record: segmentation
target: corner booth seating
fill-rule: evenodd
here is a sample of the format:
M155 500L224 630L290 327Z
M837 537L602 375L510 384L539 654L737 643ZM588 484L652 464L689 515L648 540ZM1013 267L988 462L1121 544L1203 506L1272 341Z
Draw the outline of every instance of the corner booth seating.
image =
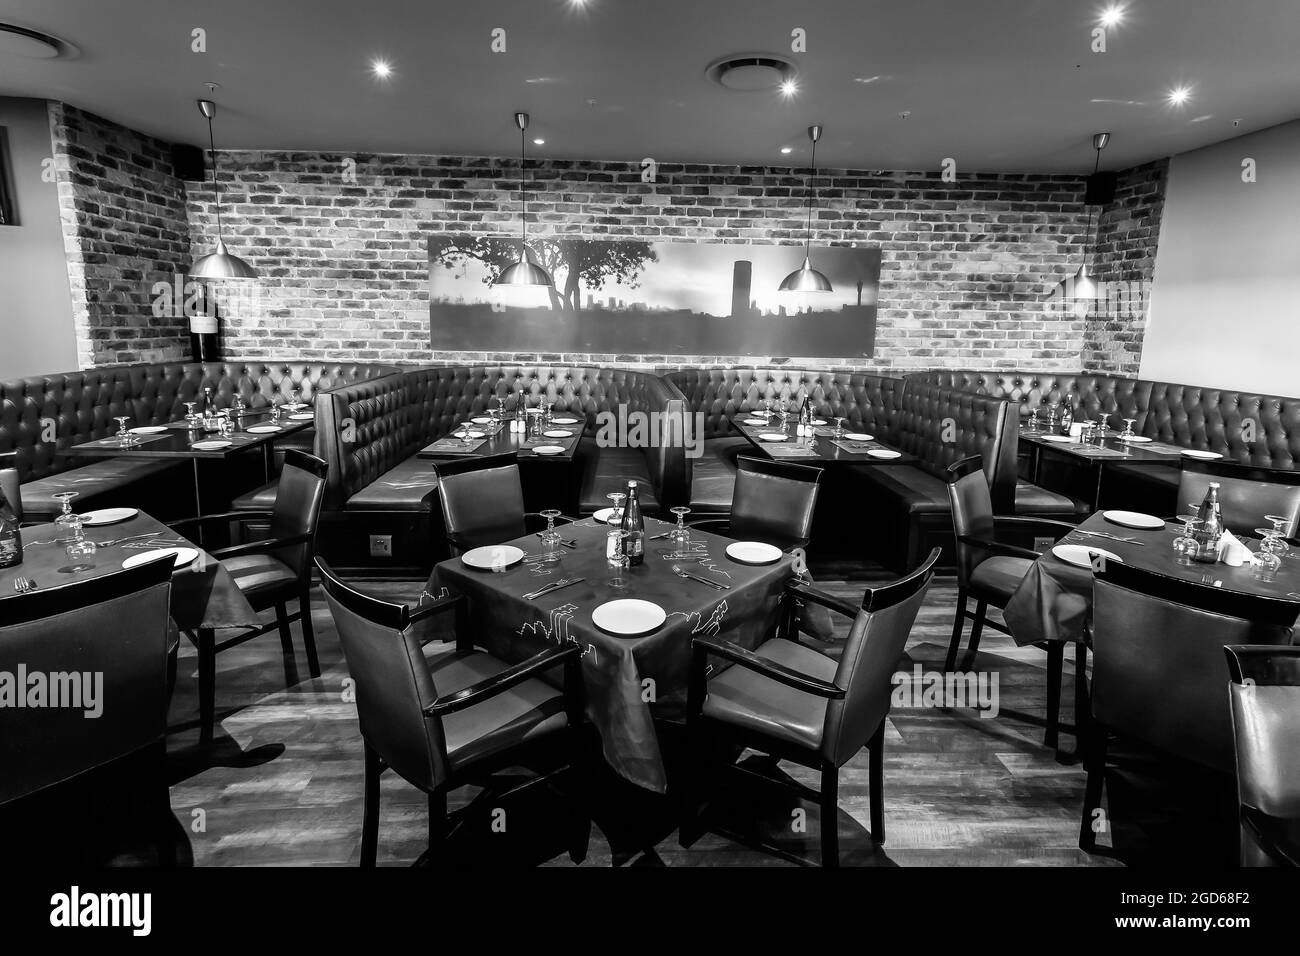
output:
M67 448L82 442L110 437L119 429L114 417L130 416L128 427L164 424L185 416L184 402L201 400L207 387L222 404L231 404L237 393L254 410L289 401L290 389L299 389L300 401L309 402L331 388L395 371L392 366L345 363L319 363L268 359L205 363L150 363L102 366L79 371L45 374L0 383L0 466L18 470L24 509L29 521L51 520L62 508L52 494L61 491L77 491L74 507L79 511L149 501L162 516L192 513L193 486L186 462L120 458L86 462L60 454ZM310 429L277 442L279 453L294 446L312 452L316 438Z
M913 373L907 379L1009 400L1025 419L1042 405L1068 402L1092 421L1105 414L1111 427L1123 428L1123 418L1135 419L1134 432L1157 441L1185 448L1219 453L1228 459L1267 469L1294 470L1300 460L1300 399L1086 372L1040 372L1017 370L941 370ZM1175 514L1185 502L1175 500L1180 478L1179 462L1155 465L1109 464L1102 496L1131 507L1145 501L1156 514Z

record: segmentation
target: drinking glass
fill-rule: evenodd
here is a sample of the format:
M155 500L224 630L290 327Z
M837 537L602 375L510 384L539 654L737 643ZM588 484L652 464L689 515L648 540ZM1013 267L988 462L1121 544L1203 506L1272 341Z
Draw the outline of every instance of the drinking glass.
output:
M623 513L623 502L626 497L626 493L611 493L606 496L612 503L613 509L607 523L611 525L617 525L621 524Z
M75 572L87 570L93 567L93 563L87 563L83 560L90 557L97 553L97 543L85 537L82 523L79 516L73 515L76 519L75 526L72 530L72 536L66 545L65 552L74 563L70 571Z
M1090 421L1083 421L1080 426L1079 441L1080 445L1088 445L1092 443L1092 436L1096 428L1096 424Z
M70 500L77 497L79 493L71 491L61 491L51 496L57 500L61 501L62 505L61 513L55 518L56 531L60 538L71 534L81 528L81 517L71 511Z
M617 557L606 558L607 574L605 582L608 587L614 590L619 591L625 590L628 584L623 572L631 565L627 556L627 549L630 532L617 531L618 541Z
M845 417L837 417L833 420L835 421L834 436L837 439L842 439L845 433L844 428Z
M669 510L677 516L677 522L675 528L668 534L668 540L679 545L683 544L689 541L690 537L690 533L684 522L685 515L690 513L691 509L683 506L675 506Z
M183 403L187 409L186 420L192 429L197 427L198 420L194 410L196 402L191 401Z
M245 416L247 408L242 398L242 395L236 395L233 409L234 415L241 418Z
M772 412L772 400L764 398L760 403L760 407L759 409L761 416L766 420L770 420Z
M1133 426L1137 419L1130 418L1121 419L1125 422L1125 427L1119 436L1119 441L1127 441L1135 437Z
M119 424L119 430L116 436L121 446L128 446L135 443L135 438L127 429L126 422L132 419L128 416L118 416L114 418Z
M1199 544L1195 536L1195 532L1202 522L1195 514L1180 515L1178 519L1184 522L1184 526L1179 537L1175 538L1172 544L1173 549L1177 557L1177 563L1190 566L1195 563L1195 557L1199 549Z
M1277 549L1279 545L1285 546L1285 542L1280 541L1279 532L1274 528L1255 529L1255 533L1264 536L1259 549L1253 556L1252 569L1253 576L1258 580L1265 581L1272 581L1282 564L1282 552Z
M555 527L555 519L561 515L561 511L557 509L547 509L540 512L541 516L547 519L547 528L540 534L540 540L547 546L548 550L554 550L562 539L562 535Z
M1285 539L1286 533L1289 529L1290 519L1285 516L1271 515L1266 515L1265 520L1271 522L1273 526L1271 530L1277 533L1274 550L1279 556L1284 556L1291 551L1291 547Z
M295 387L291 387L289 391L290 398L289 407L296 410L305 406L299 401L299 389Z

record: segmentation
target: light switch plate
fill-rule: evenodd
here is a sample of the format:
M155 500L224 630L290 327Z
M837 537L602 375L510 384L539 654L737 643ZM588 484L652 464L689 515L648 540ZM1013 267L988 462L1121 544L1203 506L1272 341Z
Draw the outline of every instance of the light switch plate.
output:
M371 557L392 557L393 552L392 547L392 535L372 535L369 536L369 552Z
M1049 537L1041 537L1035 536L1033 543L1033 550L1040 552L1044 552L1051 548L1055 543L1053 538Z

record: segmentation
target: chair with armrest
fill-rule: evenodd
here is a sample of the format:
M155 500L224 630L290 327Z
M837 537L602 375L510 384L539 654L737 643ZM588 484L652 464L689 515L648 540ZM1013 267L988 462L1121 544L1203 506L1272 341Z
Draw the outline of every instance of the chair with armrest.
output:
M1300 471L1273 469L1227 461L1185 460L1181 461L1181 470L1176 513L1182 514L1194 509L1203 499L1211 482L1220 484L1219 499L1224 524L1231 532L1250 535L1258 528L1268 526L1264 515L1285 516L1288 520L1283 536L1294 539L1300 527Z
M786 551L808 547L822 469L792 462L774 461L741 455L737 460L737 470L730 513L691 521L690 526L737 539L761 541Z
M875 844L885 843L883 815L883 747L885 722L890 706L893 676L942 550L936 547L918 568L894 582L867 589L858 607L802 583L789 583L786 597L816 603L853 619L839 662L797 641L796 632L767 640L752 651L724 639L695 637L687 707L687 732L695 756L682 826L683 843L695 830L694 822L705 791L705 754L711 741L721 738L821 771L821 792L809 792L821 805L822 865L838 866L838 770L865 746L869 748L871 834ZM709 680L710 657L731 663L729 668Z
M954 526L958 589L954 627L945 663L945 672L955 669L966 619L973 621L966 659L967 663L975 660L983 627L987 626L1008 634L1006 627L987 616L987 607L1004 608L1040 554L999 539L999 533L1038 534L1055 540L1075 529L1071 524L1050 519L994 515L988 480L977 455L953 463L947 470L947 484ZM1048 654L1048 692L1045 746L1055 748L1058 742L1060 701L1064 648L1061 642L1051 642L1044 647ZM1085 691L1086 646L1079 644L1076 649L1076 705L1082 701ZM972 598L977 604L972 614L967 605Z
M1230 678L1229 692L1235 751L1235 761L1240 820L1240 865L1300 867L1300 646L1231 646L1225 647Z
M448 545L453 557L476 547L498 544L524 536L531 527L544 528L546 521L539 514L525 511L522 487L517 459L513 452L485 457L436 462L433 467L438 477L438 490ZM560 517L557 521L570 522L572 518Z
M1230 677L1223 647L1236 644L1290 645L1299 605L1288 601L1243 594L1172 578L1121 563L1109 562L1093 573L1093 681L1090 718L1084 724L1085 763L1088 775L1080 829L1080 848L1091 852L1096 846L1092 817L1101 804L1109 736L1123 737L1180 760L1228 775L1234 771L1232 719L1226 689Z
M156 776L145 782L153 795L165 798L168 792L164 765L167 718L170 628L169 605L173 561L168 557L98 577L38 589L0 600L4 623L0 628L0 660L22 662L28 674L46 674L48 694L74 695L64 706L0 707L0 803L7 804L151 748Z
M463 596L447 597L413 609L368 595L341 580L322 558L315 559L356 691L356 702L365 755L365 798L360 865L374 867L377 854L380 776L389 768L428 795L430 853L451 834L446 801L449 792L527 759L528 752L557 746L570 756L570 765L532 779L511 793L547 780L576 765L583 706L579 645L552 646L513 666L475 648L465 620ZM445 612L455 614L455 644L421 644L411 625ZM576 819L570 853L576 863L584 856L590 818ZM544 672L563 667L563 690L539 678Z
M207 515L169 523L169 527L184 533L193 527L201 533L208 527L261 520L269 523L268 538L210 551L211 556L219 560L256 611L275 607L276 619L262 627L241 633L218 644L212 632L201 630L191 638L199 649L200 726L201 744L211 743L215 711L215 655L278 628L285 657L293 656L291 622L300 621L311 677L318 678L321 674L311 619L310 591L312 580L314 544L326 483L327 464L321 459L292 448L285 452L284 466L278 482L275 503L270 511L238 511ZM291 615L287 610L288 602L296 599L300 609Z

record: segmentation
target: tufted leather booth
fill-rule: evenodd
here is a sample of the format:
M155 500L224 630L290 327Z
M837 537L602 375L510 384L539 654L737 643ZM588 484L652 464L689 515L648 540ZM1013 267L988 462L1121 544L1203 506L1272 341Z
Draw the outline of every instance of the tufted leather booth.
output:
M299 388L301 401L312 401L318 393L339 384L393 371L389 366L251 360L213 363L150 363L106 366L0 382L0 462L18 470L28 511L36 520L54 515L60 509L51 494L63 489L79 491L78 509L144 500L166 490L176 463L121 459L86 463L59 454L72 445L109 436L117 431L116 416L130 416L132 426L163 424L185 415L184 402L201 397L208 386L228 405L237 392L250 407L259 408L288 399L289 388ZM311 437L292 436L298 444L311 443ZM76 477L57 477L74 468ZM296 443L286 438L286 448Z

